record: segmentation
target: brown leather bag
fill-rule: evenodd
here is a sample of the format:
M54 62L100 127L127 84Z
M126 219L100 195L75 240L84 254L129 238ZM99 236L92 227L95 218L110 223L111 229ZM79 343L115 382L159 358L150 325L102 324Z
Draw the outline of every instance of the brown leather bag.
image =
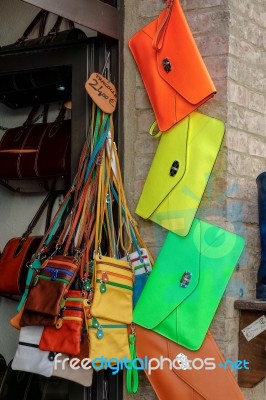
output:
M182 354L186 356L188 360L196 360L195 365L199 368L202 359L203 361L207 358L215 359L216 368L208 370L204 368L198 369L192 368L193 369L170 369L169 362L165 361L163 365L163 369L153 369L150 374L145 370L148 378L160 400L178 399L191 400L243 400L245 399L231 371L229 366L223 367L225 360L214 339L210 332L208 332L201 348L196 351L189 350L150 330L136 326L136 344L137 356L142 359L146 356L150 359L164 357L174 361L177 356ZM178 362L174 364L179 367Z
M71 123L70 119L64 120L66 110L64 106L61 109L59 114L54 122L33 123L33 120L40 106L34 106L25 122L22 126L9 129L5 132L0 143L0 179L8 180L9 179L24 179L45 178L69 175L70 169L70 151Z
M74 256L54 255L45 260L41 266L40 270L36 270L29 289L29 293L26 300L23 313L20 322L20 327L27 326L41 325L46 326L55 326L59 315L64 295L68 292L69 288L74 281L80 267L79 262Z

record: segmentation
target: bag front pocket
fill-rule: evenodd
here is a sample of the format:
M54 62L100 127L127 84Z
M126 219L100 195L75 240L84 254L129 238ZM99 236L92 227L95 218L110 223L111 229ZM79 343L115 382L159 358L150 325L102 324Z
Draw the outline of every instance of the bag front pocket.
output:
M19 337L19 341L18 345L12 364L12 369L35 373L43 375L47 377L52 376L54 361L54 354L47 351L41 351L39 348L39 344L40 340L43 330L42 326L27 327L21 328Z
M114 259L107 257L103 257L95 263L95 269L94 273L96 283L95 284L94 295L91 310L91 315L97 318L102 318L115 321L120 323L129 324L132 322L132 303L133 281L133 272L128 262Z
M93 363L93 365L100 365L104 361L108 361L111 365L117 364L125 357L130 360L129 344L127 326L126 324L115 323L109 320L97 318L93 318L88 320L88 329L89 341L90 345L89 356L90 359Z
M73 257L56 256L55 258L46 260L42 266L41 270L35 274L33 278L22 316L21 322L21 326L33 325L37 325L35 318L40 314L43 314L47 317L58 317L62 304L63 297L76 276L78 269L78 265L73 261ZM55 320L51 323L45 324L46 325L54 325Z
M67 354L76 355L80 352L81 333L84 317L84 313L82 305L84 300L79 291L68 291L68 297L63 299L61 306L60 314L58 318L55 326L46 326L43 331L39 346L40 350L59 352Z

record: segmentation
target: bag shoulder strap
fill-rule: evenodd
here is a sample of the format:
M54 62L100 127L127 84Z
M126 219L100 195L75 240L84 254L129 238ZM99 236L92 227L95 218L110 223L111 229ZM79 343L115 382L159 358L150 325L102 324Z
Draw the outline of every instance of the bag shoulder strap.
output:
M63 193L63 191L57 191L53 192L49 192L41 204L30 223L27 228L27 229L22 236L23 240L27 239L40 219L44 212L47 207L47 214L46 218L45 231L47 230L50 224L52 210L54 203L56 199L60 193Z

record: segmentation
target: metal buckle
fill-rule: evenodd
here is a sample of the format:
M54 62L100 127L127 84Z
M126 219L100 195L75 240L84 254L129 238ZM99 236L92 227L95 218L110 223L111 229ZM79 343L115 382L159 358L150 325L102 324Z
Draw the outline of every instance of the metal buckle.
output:
M179 162L175 160L172 165L170 171L170 176L172 176L172 177L176 175L178 171L179 167Z
M162 64L164 69L166 73L169 73L171 70L172 69L170 61L168 58L164 58L166 59L163 59Z
M186 288L190 283L192 276L192 274L190 272L186 271L182 276L181 280L180 281L180 286Z

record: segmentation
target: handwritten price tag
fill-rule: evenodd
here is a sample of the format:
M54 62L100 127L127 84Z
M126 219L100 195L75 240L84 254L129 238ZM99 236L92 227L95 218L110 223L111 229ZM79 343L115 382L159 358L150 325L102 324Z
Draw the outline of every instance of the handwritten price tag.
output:
M86 90L92 99L103 112L110 114L114 112L116 107L117 101L117 92L115 86L104 77L97 73L92 73L85 85Z
M266 330L266 317L264 316L262 316L251 324L242 330L242 332L247 340L248 341L252 340L254 338L264 331Z

